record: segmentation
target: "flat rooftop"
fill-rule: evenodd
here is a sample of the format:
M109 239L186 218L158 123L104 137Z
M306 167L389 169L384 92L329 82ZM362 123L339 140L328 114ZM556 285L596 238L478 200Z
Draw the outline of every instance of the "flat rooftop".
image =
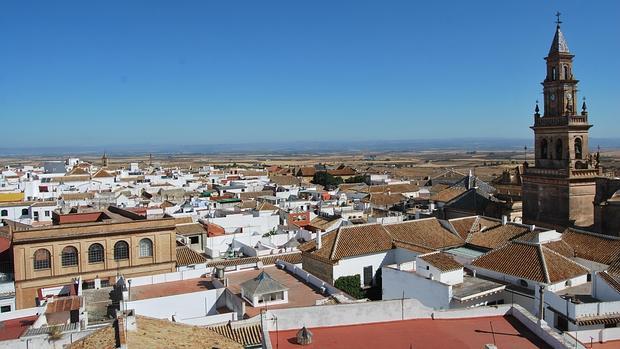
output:
M465 301L493 293L502 291L505 287L505 285L489 280L466 275L463 278L463 283L452 286L453 294L453 298L460 301Z
M484 348L485 344L496 344L498 348L551 348L512 316L496 316L492 317L466 318L462 319L443 319L439 320L423 319L345 326L309 328L313 335L311 345L302 346L306 348L370 348L466 348L477 349ZM269 333L272 347L281 349L302 347L295 342L298 329Z
M266 307L253 307L246 301L246 313L249 318L259 314L261 309L276 309L296 307L314 306L317 300L326 298L309 285L291 274L274 266L269 266L259 270L251 270L229 273L225 276L228 280L228 289L241 298L240 284L257 276L261 271L265 271L274 279L283 285L288 288L288 304L269 305Z
M130 296L132 301L154 298L170 296L189 293L204 291L215 288L212 283L210 277L204 277L202 278L197 278L185 280L167 282L156 284L132 287Z
M572 297L576 303L595 303L600 301L591 295L592 287L592 282L587 282L576 286L566 288L555 293L561 296L567 295Z

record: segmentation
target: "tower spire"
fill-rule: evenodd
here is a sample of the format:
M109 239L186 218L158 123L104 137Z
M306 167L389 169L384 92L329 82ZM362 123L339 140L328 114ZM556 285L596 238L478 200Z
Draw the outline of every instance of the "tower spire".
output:
M569 53L569 49L565 37L560 29L560 25L562 22L560 19L560 12L557 12L556 15L557 19L555 23L556 23L556 29L555 33L550 50L549 51L549 57L553 54L564 53Z

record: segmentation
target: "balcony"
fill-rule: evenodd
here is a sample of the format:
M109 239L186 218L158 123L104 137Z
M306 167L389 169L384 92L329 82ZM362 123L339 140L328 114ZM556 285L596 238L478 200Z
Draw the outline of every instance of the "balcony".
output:
M534 127L562 126L588 126L588 120L587 115L573 115L573 116L543 117L535 117Z

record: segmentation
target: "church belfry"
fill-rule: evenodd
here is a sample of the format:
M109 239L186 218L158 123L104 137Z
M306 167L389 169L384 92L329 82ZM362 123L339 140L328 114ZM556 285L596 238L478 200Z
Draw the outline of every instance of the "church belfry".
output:
M588 120L588 114L584 100L581 112L578 112L577 83L573 69L573 55L561 30L560 14L558 12L555 32L549 52L546 58L546 75L543 83L544 104L542 116L538 104L535 109L533 126L535 146L535 162L533 167L526 164L523 177L523 216L525 222L560 227L577 225L583 227L591 225L593 220L593 201L595 190L595 177L601 175L602 171L598 163L598 155L594 156L589 153L589 130L592 126Z

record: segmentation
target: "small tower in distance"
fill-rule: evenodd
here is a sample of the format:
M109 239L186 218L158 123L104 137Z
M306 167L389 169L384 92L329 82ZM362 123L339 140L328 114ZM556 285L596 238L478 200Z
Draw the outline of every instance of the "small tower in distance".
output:
M105 150L101 159L102 163L102 167L105 168L109 167L108 166L108 158L105 152Z

